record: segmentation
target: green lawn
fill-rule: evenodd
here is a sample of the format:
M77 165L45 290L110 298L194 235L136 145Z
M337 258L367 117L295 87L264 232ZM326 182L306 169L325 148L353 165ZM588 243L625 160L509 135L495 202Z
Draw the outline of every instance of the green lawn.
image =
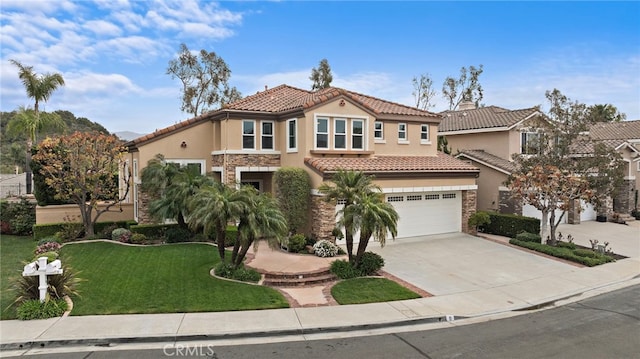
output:
M3 234L0 238L0 311L0 320L16 319L15 307L11 305L15 299L15 295L11 288L13 279L20 277L24 266L23 262L33 259L33 251L35 250L36 244L32 237L23 237L7 235Z
M271 288L221 280L210 276L209 272L219 261L216 247L200 243L196 243L135 247L106 242L67 244L61 249L61 259L78 271L77 277L84 279L79 286L80 297L73 297L74 305L71 315L146 313L165 313L264 309L288 307L288 303L280 293Z
M339 282L332 288L331 293L335 300L340 304L359 304L421 298L419 295L393 281L383 278L354 278Z

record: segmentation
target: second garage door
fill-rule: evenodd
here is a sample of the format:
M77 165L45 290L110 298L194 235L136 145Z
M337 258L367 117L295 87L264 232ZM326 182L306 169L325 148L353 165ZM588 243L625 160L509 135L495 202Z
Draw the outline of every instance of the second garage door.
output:
M449 192L402 193L394 193L386 195L386 201L393 205L399 215L398 228L398 234L397 238L403 238L444 233L461 232L461 212L462 210L461 191L451 191Z

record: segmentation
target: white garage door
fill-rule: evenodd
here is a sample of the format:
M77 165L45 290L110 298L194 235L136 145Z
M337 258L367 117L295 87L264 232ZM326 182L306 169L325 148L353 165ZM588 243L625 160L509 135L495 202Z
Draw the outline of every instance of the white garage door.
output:
M580 215L580 221L591 221L596 220L597 213L595 210L594 206L581 200L581 205L582 207ZM530 205L523 205L523 216L531 217L541 219L542 216L541 211ZM564 224L568 223L568 213L565 213L561 222ZM563 212L559 210L556 210L556 220Z
M402 238L426 235L456 232L461 232L461 212L462 210L461 191L451 191L449 192L402 193L386 194L386 200L394 206L399 215L398 228L398 238Z

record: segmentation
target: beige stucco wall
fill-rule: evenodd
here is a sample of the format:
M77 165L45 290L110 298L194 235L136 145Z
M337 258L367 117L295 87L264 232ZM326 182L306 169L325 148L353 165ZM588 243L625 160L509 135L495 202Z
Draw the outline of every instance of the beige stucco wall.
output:
M474 161L472 161L472 164L480 169L480 174L477 180L478 189L477 192L477 209L482 211L491 210L499 211L499 187L503 186L508 176L505 174L494 169Z
M453 154L455 154L465 149L470 150L474 150L476 149L483 150L497 156L505 159L509 159L511 154L510 141L510 133L506 131L500 132L493 132L453 135L447 135L446 138Z
M81 222L80 212L78 205L72 204L66 205L36 206L36 224L40 224L61 223L65 222L65 217L77 218L77 222ZM98 222L125 221L133 220L133 204L120 204L112 207L109 212L103 213L99 218ZM104 208L104 204L100 208Z
M398 137L398 121L383 121L383 132L384 140L376 142L374 147L376 154L387 155L420 155L435 156L437 153L437 124L429 124L429 139L428 143L422 143L421 138L421 125L424 123L412 122L404 122L407 126L407 132L408 142L399 142ZM373 137L373 127L371 131Z

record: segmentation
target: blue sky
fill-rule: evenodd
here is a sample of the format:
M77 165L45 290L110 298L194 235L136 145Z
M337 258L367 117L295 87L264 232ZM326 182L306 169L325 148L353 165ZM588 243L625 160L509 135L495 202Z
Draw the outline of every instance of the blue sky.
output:
M413 106L411 78L428 73L438 93L433 111L447 110L441 94L442 83L447 76L457 77L462 66L485 66L479 81L484 89L484 104L516 109L540 105L546 110L545 91L557 88L572 99L588 104L612 103L630 119L640 119L640 2L364 2L257 1L223 2L184 0L131 1L123 0L76 1L60 0L3 0L0 4L1 47L0 100L1 111L11 111L22 105L30 105L10 58L32 66L39 73L60 72L66 80L66 86L54 94L44 107L48 111L63 109L100 123L110 131L151 132L191 117L180 111L180 84L166 75L167 65L183 42L192 50L214 51L225 60L232 72L230 83L246 95L284 83L301 88L311 89L310 72L322 58L328 58L334 77L332 85Z

